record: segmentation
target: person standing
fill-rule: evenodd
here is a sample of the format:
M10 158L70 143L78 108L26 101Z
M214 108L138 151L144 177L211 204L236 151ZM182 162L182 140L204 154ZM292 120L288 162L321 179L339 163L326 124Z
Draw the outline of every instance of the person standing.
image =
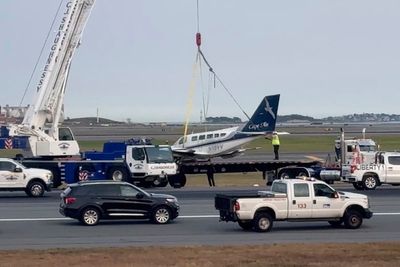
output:
M270 139L274 150L274 158L275 160L279 160L279 153L280 141L278 135L276 131L274 131L271 138L265 137L266 139Z

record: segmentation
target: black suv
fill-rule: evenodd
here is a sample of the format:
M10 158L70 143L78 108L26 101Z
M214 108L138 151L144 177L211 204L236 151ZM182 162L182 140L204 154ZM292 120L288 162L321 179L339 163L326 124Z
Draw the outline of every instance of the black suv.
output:
M169 195L149 193L131 184L125 182L103 181L87 181L74 184L70 184L68 188L61 193L60 213L65 216L77 219L86 225L92 226L97 224L100 219L125 219L129 218L140 219L149 219L158 224L165 224L178 217L179 205L176 197Z

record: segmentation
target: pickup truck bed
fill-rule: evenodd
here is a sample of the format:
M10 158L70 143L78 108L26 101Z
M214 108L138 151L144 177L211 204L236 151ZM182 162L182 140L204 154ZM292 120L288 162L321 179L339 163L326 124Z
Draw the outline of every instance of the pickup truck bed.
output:
M223 221L232 221L236 222L237 221L237 217L235 211L235 203L238 198L272 198L276 196L276 194L272 192L268 191L258 191L257 193L242 195L217 194L215 197L215 207L220 213L220 220Z

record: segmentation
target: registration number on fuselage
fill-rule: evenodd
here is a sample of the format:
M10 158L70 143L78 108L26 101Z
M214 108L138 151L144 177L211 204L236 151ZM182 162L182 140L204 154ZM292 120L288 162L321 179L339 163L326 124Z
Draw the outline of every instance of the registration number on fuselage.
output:
M223 149L223 144L212 144L214 145L209 145L208 148L208 152L214 152L219 151Z

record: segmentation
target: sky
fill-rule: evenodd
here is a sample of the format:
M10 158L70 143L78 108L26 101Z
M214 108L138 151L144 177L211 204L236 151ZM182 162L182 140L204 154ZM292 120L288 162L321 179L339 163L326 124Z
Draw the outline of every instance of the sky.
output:
M281 94L279 115L299 114L318 118L356 113L379 113L400 114L400 29L400 1L394 0L301 0L241 0L199 0L199 28L202 35L202 51L217 74L245 112L251 116L263 97L272 94ZM189 116L190 121L200 121L203 95L209 96L207 116L234 116L246 119L241 110L219 83L208 83L208 72L204 65L202 75L196 74L197 82L192 87L193 71L197 50L195 39L197 29L196 0L97 0L83 34L82 42L73 59L64 104L65 116L73 118L95 116L98 109L100 117L124 121L128 119L134 122L182 122ZM56 0L0 0L0 74L1 90L0 105L19 105L40 51L60 1ZM22 105L31 104L35 88L44 65L42 58ZM192 105L188 105L190 89L194 89ZM47 57L49 50L47 46L43 58Z

